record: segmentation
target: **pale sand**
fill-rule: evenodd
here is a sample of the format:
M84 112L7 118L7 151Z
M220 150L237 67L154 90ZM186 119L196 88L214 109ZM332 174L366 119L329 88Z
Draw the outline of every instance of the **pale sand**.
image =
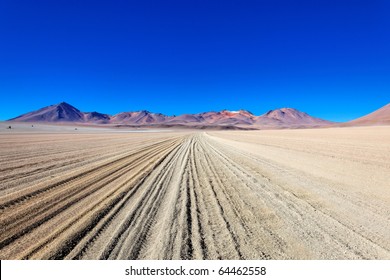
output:
M298 130L259 131L112 133L105 131L84 132L42 133L6 131L0 134L0 259L292 259L390 259L390 127L366 127Z

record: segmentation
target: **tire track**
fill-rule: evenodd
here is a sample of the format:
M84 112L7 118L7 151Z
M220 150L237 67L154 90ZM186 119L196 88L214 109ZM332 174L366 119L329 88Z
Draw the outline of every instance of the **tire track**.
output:
M118 166L120 166L130 159L132 157L137 154L146 154L145 150L155 147L159 148L159 144L167 143L164 140L163 142L150 145L149 147L143 147L135 152L131 152L126 155L114 160L110 160L91 169L81 172L77 172L69 177L63 180L57 182L51 185L45 186L41 186L45 183L28 188L24 189L21 191L4 196L0 198L0 210L3 210L9 207L14 206L21 202L26 202L26 200L37 197L39 195L44 193L55 189L62 186L75 180L89 180L93 178L102 172L109 173ZM104 175L99 177L106 177ZM107 170L108 167L111 170Z
M307 184L318 184L313 178L297 177L297 174L283 168L246 152L218 143L213 139L211 143L219 147L215 150L232 165L238 161L236 176L247 182L251 181L244 178L254 178L261 183L261 188L256 188L256 184L249 184L254 194L261 192L264 201L268 204L268 208L277 210L279 218L281 217L293 234L299 233L299 243L307 248L316 247L317 258L332 258L337 254L343 258L356 259L375 258L375 256L389 256L389 251L383 247L371 241L371 239L357 233L348 220L341 221L339 217L331 215L325 207L314 198L306 195L297 195L293 192L299 191L296 186L293 188L280 182L281 178L285 179L298 185ZM267 169L272 168L271 173L262 171L259 172L259 165ZM325 242L329 245L320 248L317 246ZM352 197L343 197L344 203L348 203L348 200ZM318 187L321 191L325 186L318 185ZM279 177L273 179L274 175L278 173ZM225 155L230 154L230 159ZM251 174L251 170L256 171ZM332 251L327 250L331 247Z
M115 165L102 175L98 177L94 181L90 182L92 176L96 176L95 172L91 174L85 180L85 176L81 176L82 180L89 183L83 188L80 188L80 180L76 180L68 187L63 191L59 192L53 192L52 197L48 197L49 201L53 203L52 205L47 205L47 201L40 197L34 202L30 208L26 207L26 200L19 201L20 209L19 214L13 207L7 212L2 211L2 225L1 239L2 237L1 249L21 237L27 234L51 219L63 211L90 196L97 190L101 193L106 184L106 188L123 174L140 165L144 162L148 165L149 160L153 157L160 156L163 150L168 150L173 146L177 145L177 141L170 141L166 143L161 142L158 145L152 144L150 150L144 150L138 157L125 157L115 162ZM59 198L65 193L69 191L73 191L73 193L64 198ZM123 160L128 160L130 164L123 164ZM84 188L88 192L80 196ZM140 174L145 173L145 170L139 170ZM92 186L92 190L87 188ZM56 201L56 198L60 199L60 201ZM41 191L39 194L45 193ZM28 215L25 217L26 211ZM102 170L99 167L98 171ZM77 179L77 177L70 179ZM53 189L53 185L52 187L48 189ZM101 178L105 178L103 181ZM61 199L63 203L61 205Z
M20 151L12 155L13 165L4 168L6 172L2 182L3 194L0 198L0 259L250 259L359 259L390 258L389 240L382 235L356 226L358 220L348 221L348 215L336 211L325 198L331 198L349 209L363 207L386 229L389 218L384 216L379 205L360 200L358 195L348 195L320 180L241 148L223 139L203 133L176 132L147 135L78 135L76 140L51 135L47 140L42 135L29 140L29 146L46 144L51 147L31 164L28 160L39 154L39 149L34 148L31 153ZM20 176L33 179L31 184L25 183L15 189L8 187L20 181ZM49 172L60 172L60 178L44 179ZM69 145L77 145L84 150L77 156ZM96 138L99 142L90 147L86 144ZM283 145L278 142L277 147L268 147L282 149ZM321 149L321 153L328 153L326 147ZM3 145L11 145L12 141L5 141ZM22 148L24 143L18 142L18 147ZM17 170L13 174L12 166ZM286 151L291 152L291 146Z

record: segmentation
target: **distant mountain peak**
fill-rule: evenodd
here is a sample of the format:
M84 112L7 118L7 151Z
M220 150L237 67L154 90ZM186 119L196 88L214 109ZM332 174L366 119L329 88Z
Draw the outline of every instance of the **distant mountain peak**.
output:
M138 113L152 114L150 111L146 110L138 110L140 111L134 111Z
M66 102L62 102L55 105L51 105L32 112L27 113L10 120L30 122L84 122L85 114L81 112L76 108Z
M278 112L278 111L286 113L287 112L294 112L305 113L296 109L287 107L282 107L284 108L281 108L270 110L265 114L268 114L274 112Z
M270 110L266 113L263 115L270 116L276 116L274 117L284 116L287 114L289 114L291 116L299 116L297 115L304 116L302 115L308 116L308 114L306 113L293 108L280 108L278 109Z
M256 122L260 125L287 127L293 126L294 127L307 127L328 125L332 123L322 119L313 117L304 112L297 110L298 109L284 107L278 109L270 110L261 116L257 118Z
M252 112L244 109L240 109L239 112L242 113L249 114L250 115L254 115Z
M63 108L74 110L79 111L77 108L68 103L64 102L61 102L55 105L51 105L54 107Z
M172 125L187 126L200 125L204 126L239 127L271 128L290 127L311 127L316 126L329 125L330 122L316 118L292 108L282 108L269 111L263 115L259 116L253 115L250 111L243 109L236 111L224 110L218 111L212 111L196 114L185 114L177 116L169 116L159 113L153 113L147 110L143 110L128 112L123 112L112 116L94 111L92 112L82 112L65 101L54 105L49 106L23 115L10 120L16 121L35 122L70 122L90 124L98 124L135 125Z
M228 110L224 109L225 110L221 110L220 113L235 114L240 114L253 115L250 111L242 109L235 111Z
M55 105L61 106L59 105L65 106L69 106L73 107L73 106L66 102L63 101Z

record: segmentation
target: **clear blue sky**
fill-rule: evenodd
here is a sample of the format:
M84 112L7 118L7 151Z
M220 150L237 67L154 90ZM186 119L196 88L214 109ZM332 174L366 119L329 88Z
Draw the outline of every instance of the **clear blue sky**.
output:
M41 107L65 101L84 111L96 111L112 114L120 112L144 109L167 114L195 113L212 110L244 108L260 115L268 110L283 107L293 107L318 117L336 121L350 120L370 112L390 102L390 0L343 0L293 1L265 0L249 1L177 0L108 1L52 0L0 0L0 121Z

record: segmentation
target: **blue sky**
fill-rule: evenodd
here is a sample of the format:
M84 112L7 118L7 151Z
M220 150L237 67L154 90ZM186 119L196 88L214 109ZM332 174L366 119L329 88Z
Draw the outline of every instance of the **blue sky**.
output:
M97 111L111 114L142 109L169 114L195 113L212 110L231 109L247 109L258 115L279 107L293 107L315 116L335 121L346 121L368 113L390 102L390 4L389 0L287 1L276 0L238 1L221 0L173 1L168 0L118 1L46 1L0 0L0 91L1 95L0 120L4 120L41 107L65 101L84 111Z

